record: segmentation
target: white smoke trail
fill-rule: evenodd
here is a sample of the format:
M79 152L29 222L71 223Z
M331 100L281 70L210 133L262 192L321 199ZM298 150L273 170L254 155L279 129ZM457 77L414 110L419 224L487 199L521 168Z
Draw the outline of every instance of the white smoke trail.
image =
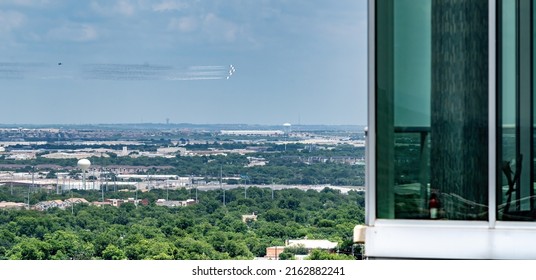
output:
M233 65L229 67L221 65L197 65L186 67L178 67L167 65L141 64L115 64L117 63L95 64L70 65L60 62L51 64L41 63L6 63L0 62L0 80L35 79L49 80L56 79L109 80L115 80L119 81L126 80L161 80L182 81L205 80L214 80L229 79L236 71Z

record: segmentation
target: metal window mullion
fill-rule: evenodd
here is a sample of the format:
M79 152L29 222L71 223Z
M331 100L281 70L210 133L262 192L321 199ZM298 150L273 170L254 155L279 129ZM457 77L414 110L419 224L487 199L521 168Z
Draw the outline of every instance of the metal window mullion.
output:
M376 72L375 45L376 38L375 15L376 10L375 5L375 0L369 0L368 3L368 91L368 116L367 123L368 129L366 137L366 162L365 183L366 187L365 198L365 212L366 210L365 221L366 225L373 226L376 218L376 133L376 79L375 70Z
M496 80L497 74L497 42L496 38L497 34L497 0L489 0L488 33L488 49L489 56L488 67L489 74L488 99L488 123L488 138L488 178L489 182L488 195L488 202L489 208L488 215L489 227L494 228L495 226L497 210L497 195L496 191L497 181L497 162L498 158L497 147L497 137L500 137L497 133L497 112L498 108L496 99L498 95Z

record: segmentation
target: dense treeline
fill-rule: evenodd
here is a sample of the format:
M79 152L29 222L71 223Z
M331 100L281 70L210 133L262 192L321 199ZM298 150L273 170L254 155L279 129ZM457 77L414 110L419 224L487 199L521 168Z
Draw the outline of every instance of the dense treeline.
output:
M102 208L88 205L77 205L72 209L63 210L56 208L43 212L28 210L0 210L0 259L216 259L251 259L257 256L264 256L266 246L283 245L286 239L297 239L306 237L310 239L326 239L339 242L339 252L350 252L353 226L364 222L363 195L352 190L346 195L331 189L325 189L321 192L292 189L273 191L263 188L252 187L247 189L247 198L244 198L244 188L225 191L226 205L222 203L223 194L221 190L198 192L199 204L178 208L166 208L152 205L136 207L132 204L124 204L118 208L107 206ZM98 200L99 193L89 191L62 195L45 194L47 199L62 199L72 196L85 197L89 200ZM195 197L195 190L169 190L169 199L185 199ZM161 189L137 194L139 198L161 198L168 194ZM241 215L254 213L258 214L258 221L242 222ZM132 197L132 193L117 193L107 195ZM313 258L333 258L317 252Z

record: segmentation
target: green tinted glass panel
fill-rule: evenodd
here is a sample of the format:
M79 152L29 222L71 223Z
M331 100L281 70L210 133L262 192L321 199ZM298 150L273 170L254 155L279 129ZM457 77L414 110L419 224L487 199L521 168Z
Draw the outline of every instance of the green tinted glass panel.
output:
M499 111L501 135L499 148L501 157L498 163L500 168L497 192L497 220L514 221L536 221L536 210L534 198L534 165L534 143L535 139L534 128L534 119L536 115L534 100L534 41L536 27L533 19L535 12L535 3L531 0L507 1L499 1L500 14L499 29L500 34L499 51L500 60L499 75L500 90L499 97L501 112Z
M395 126L408 127L430 127L430 101L431 79L431 20L430 16L431 6L431 1L427 0L398 0L394 2L394 58Z
M487 165L488 82L487 49L487 3L477 1L379 0L376 4L376 193L377 218L385 219L433 219L480 220L487 219Z

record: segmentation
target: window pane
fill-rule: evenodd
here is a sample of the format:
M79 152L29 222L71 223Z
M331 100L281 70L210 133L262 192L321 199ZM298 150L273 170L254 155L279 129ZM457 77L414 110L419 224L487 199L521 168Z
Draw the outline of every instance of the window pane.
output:
M487 146L488 99L487 74L487 4L473 1L381 0L376 3L376 51L376 86L377 186L377 217L389 219L487 219Z
M498 192L498 220L528 221L536 219L534 200L534 126L533 82L534 78L532 69L534 48L533 37L534 28L531 23L534 12L531 8L532 1L526 0L522 1L500 1L500 54L499 80L501 85L499 94L502 112L500 112L501 130L502 135L499 147L502 151L498 154L503 157L499 159L500 173Z

